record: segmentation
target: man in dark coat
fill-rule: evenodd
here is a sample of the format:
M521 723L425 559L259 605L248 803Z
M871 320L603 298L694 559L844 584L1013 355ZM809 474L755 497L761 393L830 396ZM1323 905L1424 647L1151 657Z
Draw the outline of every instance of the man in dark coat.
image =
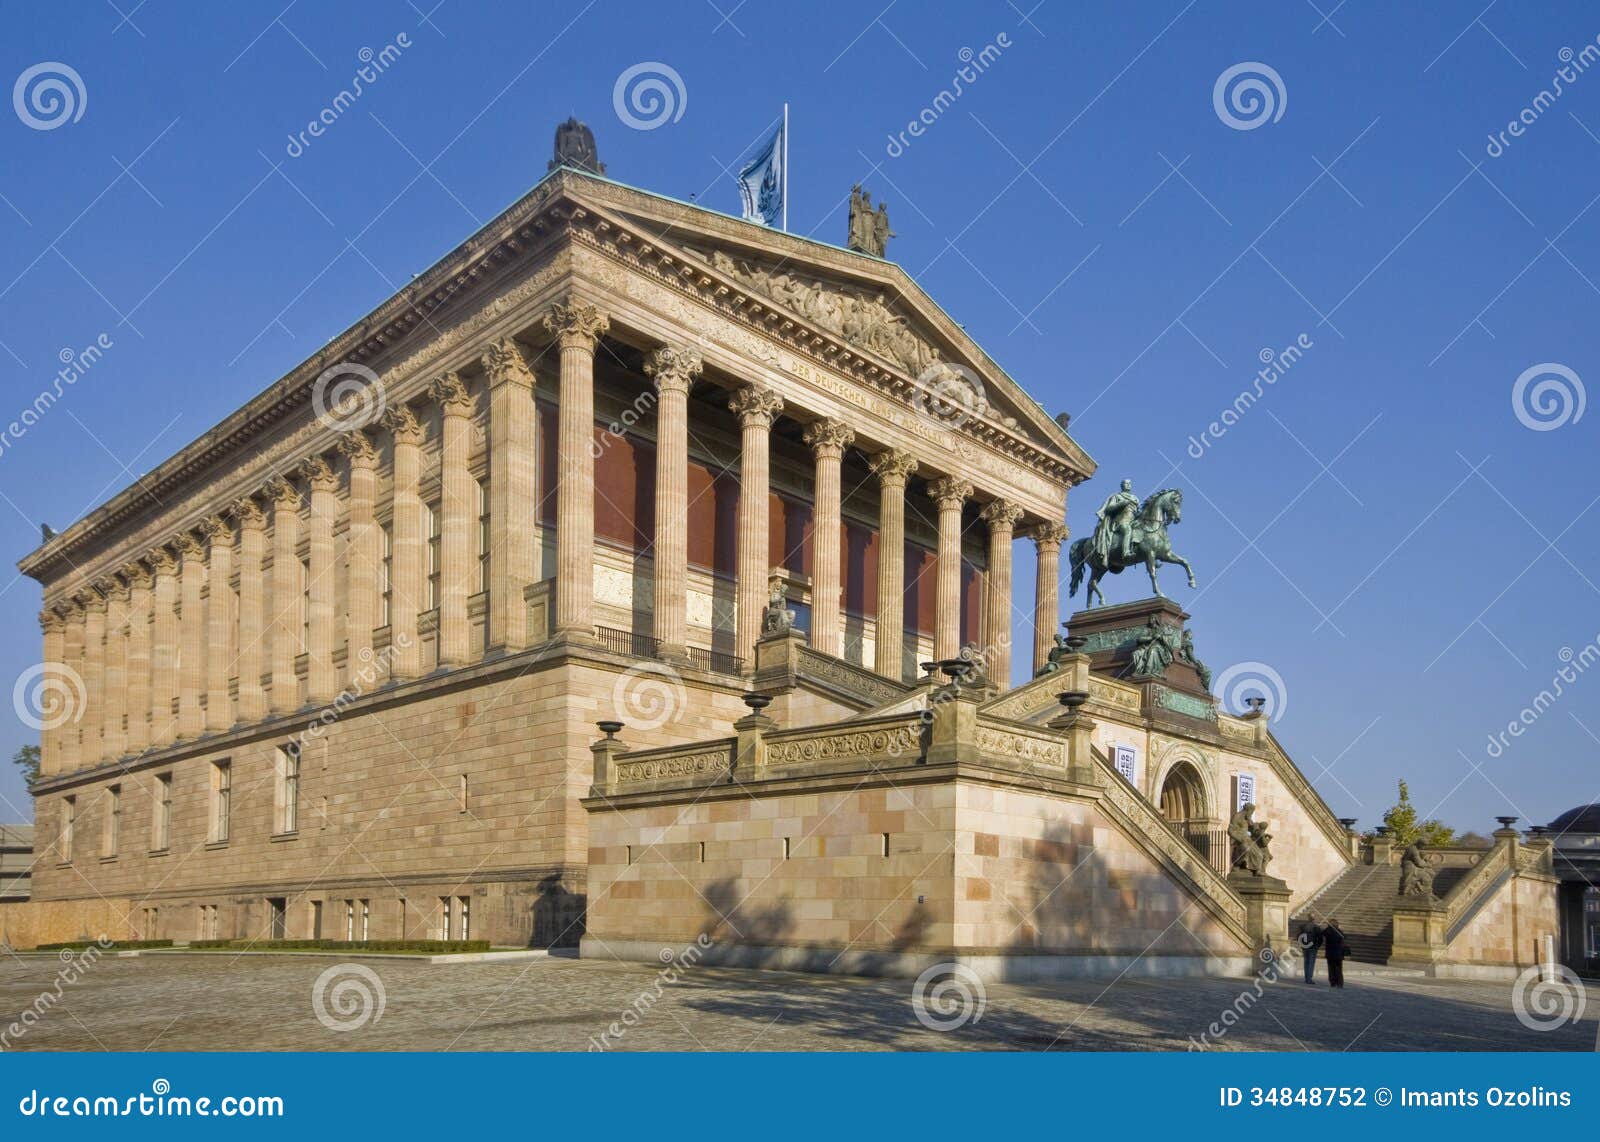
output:
M1328 963L1329 984L1332 988L1344 988L1343 963L1348 954L1348 948L1345 936L1336 919L1331 917L1322 931L1324 954Z
M1313 918L1307 921L1300 935L1300 944L1304 962L1304 979L1307 984L1315 984L1315 967L1318 950L1324 943L1324 931Z

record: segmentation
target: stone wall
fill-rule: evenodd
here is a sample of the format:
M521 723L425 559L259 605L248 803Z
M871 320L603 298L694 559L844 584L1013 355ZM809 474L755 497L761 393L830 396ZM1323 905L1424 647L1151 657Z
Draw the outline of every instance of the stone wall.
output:
M1450 969L1478 967L1516 968L1542 962L1545 936L1559 937L1559 921L1557 903L1557 883L1551 877L1520 875L1501 884L1448 944L1447 964L1440 964L1440 974L1471 974Z
M41 944L80 940L96 940L105 937L115 940L139 938L132 902L127 899L93 899L67 901L38 901L0 904L0 943L19 950L30 949Z

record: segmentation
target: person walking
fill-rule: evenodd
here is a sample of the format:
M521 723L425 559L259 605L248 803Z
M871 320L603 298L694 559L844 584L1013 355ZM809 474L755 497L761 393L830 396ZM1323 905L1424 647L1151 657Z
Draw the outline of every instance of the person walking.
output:
M1348 947L1345 936L1336 918L1330 917L1322 932L1323 949L1328 966L1329 986L1335 988L1344 988L1343 962L1348 954Z
M1317 954L1324 941L1324 931L1313 918L1308 920L1302 930L1299 938L1304 964L1304 979L1306 984L1315 985L1315 969Z

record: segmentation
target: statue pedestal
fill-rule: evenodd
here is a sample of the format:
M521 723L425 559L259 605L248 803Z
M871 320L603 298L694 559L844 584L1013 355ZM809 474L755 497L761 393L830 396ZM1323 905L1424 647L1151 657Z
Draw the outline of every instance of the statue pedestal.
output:
M1276 960L1278 972L1293 971L1293 966L1283 966L1293 949L1289 936L1289 904L1291 893L1285 881L1269 875L1255 875L1241 869L1234 869L1227 878L1229 886L1245 903L1247 914L1247 926L1252 939L1256 972L1266 971Z
M1181 646L1183 632L1190 617L1173 599L1162 597L1152 597L1134 602L1090 609L1073 614L1067 624L1069 636L1087 639L1081 651L1090 656L1092 669L1128 681L1161 680L1169 687L1198 696L1210 696L1194 666L1175 653L1163 675L1138 673L1135 657L1140 638L1149 632L1152 623L1170 638L1173 646Z

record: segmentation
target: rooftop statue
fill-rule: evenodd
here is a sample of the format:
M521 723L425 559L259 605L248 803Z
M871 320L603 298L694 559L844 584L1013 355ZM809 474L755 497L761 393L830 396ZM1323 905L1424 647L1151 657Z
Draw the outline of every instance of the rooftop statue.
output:
M896 236L889 228L886 204L881 201L874 212L869 194L858 184L852 187L848 223L847 248L881 258L885 257L888 238Z
M1155 596L1162 596L1157 577L1158 564L1178 563L1188 572L1188 584L1192 589L1196 584L1190 563L1171 549L1166 526L1181 522L1182 492L1178 489L1164 489L1153 494L1141 504L1129 480L1123 480L1120 489L1107 499L1098 513L1094 535L1074 542L1069 549L1072 576L1068 595L1075 595L1084 576L1085 567L1090 569L1085 601L1090 606L1106 602L1098 581L1108 572L1115 574L1142 563L1147 570Z
M549 171L565 166L603 175L607 168L599 161L594 136L590 128L573 117L556 127L554 149L554 154L548 165Z

